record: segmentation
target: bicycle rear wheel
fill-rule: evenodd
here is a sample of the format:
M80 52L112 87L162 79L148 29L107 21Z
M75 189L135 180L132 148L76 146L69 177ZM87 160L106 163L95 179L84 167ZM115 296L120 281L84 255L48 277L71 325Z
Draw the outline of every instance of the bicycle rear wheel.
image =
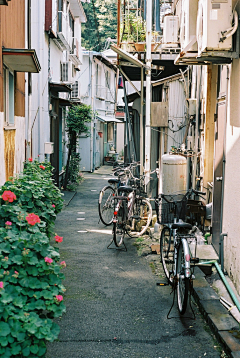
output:
M124 240L125 233L124 229L119 226L118 223L114 222L113 225L113 240L115 244L116 248L117 247L121 246Z
M135 204L133 210L133 214L129 221L128 225L127 226L127 232L128 236L132 238L136 238L141 236L145 233L149 226L152 218L152 207L150 203L147 200L143 199L135 199Z
M162 230L160 240L160 257L164 272L166 276L166 277L171 285L173 284L173 276L174 256L174 243L173 236L171 230L167 227L165 226Z
M103 224L107 226L111 224L113 219L114 205L114 189L110 186L106 186L100 191L99 198L98 206L99 216Z
M177 293L178 309L180 314L182 315L185 313L187 306L189 288L190 280L188 277L185 277L185 256L182 242L181 242L178 248L177 259L177 277L178 281L177 288Z

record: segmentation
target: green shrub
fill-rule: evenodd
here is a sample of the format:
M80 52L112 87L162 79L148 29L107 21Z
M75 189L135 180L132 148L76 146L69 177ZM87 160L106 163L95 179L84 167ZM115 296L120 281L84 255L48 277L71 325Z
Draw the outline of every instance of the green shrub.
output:
M51 178L51 168L48 163L26 162L23 175L6 183L0 190L1 197L0 202L0 357L44 357L46 350L46 341L52 341L56 339L59 333L59 326L51 319L61 316L65 309L62 295L65 289L62 283L64 276L60 269L66 266L64 261L60 263L59 249L50 244L54 222L57 214L62 208L62 200L60 191L54 185ZM61 237L55 234L55 243L63 241Z

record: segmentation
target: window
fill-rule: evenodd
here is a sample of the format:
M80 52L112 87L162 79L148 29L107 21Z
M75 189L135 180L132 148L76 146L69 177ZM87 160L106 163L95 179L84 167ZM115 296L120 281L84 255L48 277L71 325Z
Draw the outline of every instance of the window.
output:
M4 105L5 111L5 121L7 125L14 125L14 75L9 69L5 67L4 70L4 87L5 101Z

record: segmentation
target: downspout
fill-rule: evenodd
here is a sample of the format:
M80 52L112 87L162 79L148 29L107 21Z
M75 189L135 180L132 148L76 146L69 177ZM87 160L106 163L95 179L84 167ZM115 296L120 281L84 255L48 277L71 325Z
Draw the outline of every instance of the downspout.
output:
M28 78L28 122L27 141L27 158L31 157L32 155L32 150L31 131L31 109L32 89L32 74L30 73L27 74ZM31 49L31 0L28 0L28 2L27 7L28 5L27 12L27 29L28 49Z
M89 51L89 74L91 86L90 86L91 104L93 112L93 122L91 122L91 129L90 146L90 167L91 173L93 170L93 129L95 120L94 107L93 87L93 56L92 52Z
M228 102L228 97L229 77L229 66L227 66L226 96L226 104L225 117L224 130L223 151L223 159L222 180L222 187L221 206L220 227L221 232L220 237L220 258L221 268L224 272L224 236L227 236L227 234L222 232L223 230L223 216L224 196L225 175L226 159L226 149L227 129L227 122Z
M141 69L141 99L140 118L140 173L141 177L143 175L144 161L144 144L143 137L144 133L143 128L143 119L144 101L144 70L142 66Z
M194 149L195 155L193 161L192 180L192 188L195 189L196 187L196 182L197 162L198 145L199 137L199 121L200 101L201 90L202 72L202 67L198 67L197 86L197 94L196 113L195 132Z
M146 39L146 102L145 125L145 176L146 174L145 181L145 189L150 180L150 160L151 142L151 138L150 117L151 95L151 61L152 63L151 54L151 39L152 17L152 0L147 0L147 17L146 24L147 28Z

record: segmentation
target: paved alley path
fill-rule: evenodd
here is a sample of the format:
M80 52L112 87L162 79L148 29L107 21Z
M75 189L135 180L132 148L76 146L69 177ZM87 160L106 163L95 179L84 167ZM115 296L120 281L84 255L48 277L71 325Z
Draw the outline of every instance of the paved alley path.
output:
M107 183L105 174L85 174L85 181L79 186L78 191L71 201L57 217L55 232L64 238L63 243L59 244L61 259L66 261L68 267L64 270L66 278L64 284L67 290L64 296L67 312L58 322L61 328L58 342L48 344L47 358L185 358L219 358L221 354L213 345L216 345L205 323L194 306L196 317L195 321L187 317L193 316L189 310L184 318L179 316L175 304L172 314L175 318L167 320L167 314L172 303L172 297L168 286L162 288L156 285L158 279L152 272L145 259L138 257L132 239L126 239L127 252L106 249L111 240L111 227L104 227L99 221L97 208L99 190Z

